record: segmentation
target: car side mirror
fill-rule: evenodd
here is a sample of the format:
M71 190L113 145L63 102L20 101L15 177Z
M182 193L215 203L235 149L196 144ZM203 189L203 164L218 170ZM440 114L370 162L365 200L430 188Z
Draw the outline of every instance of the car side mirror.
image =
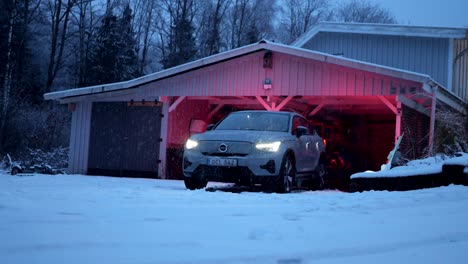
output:
M303 135L309 134L307 133L309 132L307 128L303 126L298 126L296 129L296 135L298 138L302 136Z
M207 126L206 131L211 131L215 126L215 124L211 124Z

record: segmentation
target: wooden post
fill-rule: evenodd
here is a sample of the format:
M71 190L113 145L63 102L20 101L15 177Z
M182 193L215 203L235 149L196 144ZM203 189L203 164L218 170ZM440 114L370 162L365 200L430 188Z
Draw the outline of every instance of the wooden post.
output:
M160 136L162 140L160 143L159 150L159 160L161 161L158 167L158 177L164 179L166 178L167 166L167 158L166 160L167 155L166 154L168 138L167 136L169 120L169 103L167 99L168 98L162 98L163 103L161 109L162 116L161 121L161 127Z
M430 118L429 138L428 147L428 153L431 157L433 155L434 147L434 137L435 125L436 113L437 93L437 87L432 87L433 92L432 97L431 111Z
M395 135L395 143L397 142L401 134L401 128L402 110L402 105L401 101L398 100L398 97L396 97L396 101L397 105L396 110L396 118Z

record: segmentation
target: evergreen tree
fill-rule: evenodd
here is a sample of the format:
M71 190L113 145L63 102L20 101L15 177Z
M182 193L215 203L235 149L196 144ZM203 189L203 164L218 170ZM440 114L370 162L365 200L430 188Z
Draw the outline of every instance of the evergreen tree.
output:
M170 32L167 45L165 47L166 51L161 62L166 69L175 66L188 62L194 59L196 52L196 43L194 35L194 28L189 17L189 9L191 8L192 2L184 0L179 3L179 9L177 10L177 14L173 14L171 19L173 22L170 28Z
M140 75L138 71L138 59L136 51L137 47L137 43L133 29L132 24L132 11L128 4L123 12L122 17L119 21L119 33L121 34L117 46L119 47L118 52L117 62L118 62L117 66L119 67L118 72L120 72L119 80L127 80L132 79Z
M103 19L101 27L97 30L97 34L95 40L90 62L91 68L87 85L92 85L116 82L132 79L138 76L138 64L136 50L136 42L131 24L132 16L132 11L128 5L124 10L121 18L116 17L110 9Z

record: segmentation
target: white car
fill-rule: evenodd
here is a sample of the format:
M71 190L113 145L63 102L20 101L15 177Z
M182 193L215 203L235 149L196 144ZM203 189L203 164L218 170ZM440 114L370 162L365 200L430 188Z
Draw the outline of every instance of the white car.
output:
M325 149L324 142L309 122L302 116L296 113L279 111L240 111L233 112L216 125L209 126L207 132L194 135L188 139L185 145L183 160L183 169L185 185L190 190L205 188L208 181L214 181L233 182L239 185L248 185L261 184L266 190L280 192L290 192L293 185L302 185L307 182L312 189L319 189L323 187L323 178L325 174Z

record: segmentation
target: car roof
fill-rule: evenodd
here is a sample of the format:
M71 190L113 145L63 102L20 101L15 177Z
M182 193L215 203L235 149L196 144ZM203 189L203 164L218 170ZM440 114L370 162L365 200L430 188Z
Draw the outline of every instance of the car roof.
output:
M299 114L294 112L286 111L278 111L260 110L242 110L238 111L234 111L230 113L250 113L254 112L269 113L279 113L284 114L295 115L302 116Z

